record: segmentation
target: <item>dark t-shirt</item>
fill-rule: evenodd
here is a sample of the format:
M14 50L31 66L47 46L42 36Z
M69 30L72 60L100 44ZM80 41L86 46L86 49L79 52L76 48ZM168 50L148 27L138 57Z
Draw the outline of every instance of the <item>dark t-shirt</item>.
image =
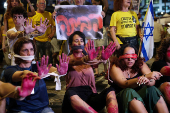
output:
M166 61L162 60L157 61L153 62L152 66L151 67L151 71L156 71L160 72L161 68L165 66L167 66L167 65ZM162 83L166 82L170 82L170 77L168 76L167 76L160 77L160 80L157 80L155 84L156 87L159 87Z
M23 101L19 101L11 98L9 98L9 106L8 108L9 112L18 111L36 112L39 112L40 111L49 105L49 103L47 91L45 81L42 79L41 79L37 81L35 86L34 89L34 94L30 94L32 95L26 97ZM17 71L29 70L33 72L37 72L37 69L36 64L33 64L31 67L27 68L22 68L17 65L18 66L11 66L7 67L4 73L4 75L6 82L9 82L16 86L21 86L21 82L12 82L12 75Z

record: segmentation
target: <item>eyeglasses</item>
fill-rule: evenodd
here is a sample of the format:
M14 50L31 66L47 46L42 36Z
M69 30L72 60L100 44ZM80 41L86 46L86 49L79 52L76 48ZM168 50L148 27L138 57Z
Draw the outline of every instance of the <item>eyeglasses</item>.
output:
M40 5L45 5L47 3L43 3L39 2Z

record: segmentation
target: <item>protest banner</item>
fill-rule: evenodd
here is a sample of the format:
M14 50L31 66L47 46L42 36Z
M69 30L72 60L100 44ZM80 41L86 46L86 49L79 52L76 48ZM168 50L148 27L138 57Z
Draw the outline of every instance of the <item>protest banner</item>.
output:
M71 34L75 31L80 31L84 33L87 39L99 39L103 38L103 19L101 14L102 10L102 6L96 5L57 5L59 6L55 6L56 14L55 21L56 25L56 29L57 39L62 40L67 40Z

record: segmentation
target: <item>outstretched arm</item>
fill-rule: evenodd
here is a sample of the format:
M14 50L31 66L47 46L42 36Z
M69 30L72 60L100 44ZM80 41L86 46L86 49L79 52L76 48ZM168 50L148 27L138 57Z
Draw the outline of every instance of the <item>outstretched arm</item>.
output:
M23 78L21 87L17 87L13 85L10 83L5 83L0 81L0 88L1 86L0 95L0 100L4 99L4 98L8 97L16 99L19 99L21 97L25 97L31 94L31 92L33 89L35 85L36 80L41 79L32 73L29 73L24 77Z
M22 81L22 80L28 73L32 73L34 75L39 75L35 72L34 72L27 70L23 70L25 71L16 71L12 76L12 82L17 82Z

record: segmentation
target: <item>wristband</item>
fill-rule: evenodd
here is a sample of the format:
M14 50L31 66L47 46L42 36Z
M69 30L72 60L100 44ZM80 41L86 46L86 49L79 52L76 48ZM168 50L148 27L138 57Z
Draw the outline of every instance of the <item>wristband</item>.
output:
M6 34L2 34L2 36L6 36Z

